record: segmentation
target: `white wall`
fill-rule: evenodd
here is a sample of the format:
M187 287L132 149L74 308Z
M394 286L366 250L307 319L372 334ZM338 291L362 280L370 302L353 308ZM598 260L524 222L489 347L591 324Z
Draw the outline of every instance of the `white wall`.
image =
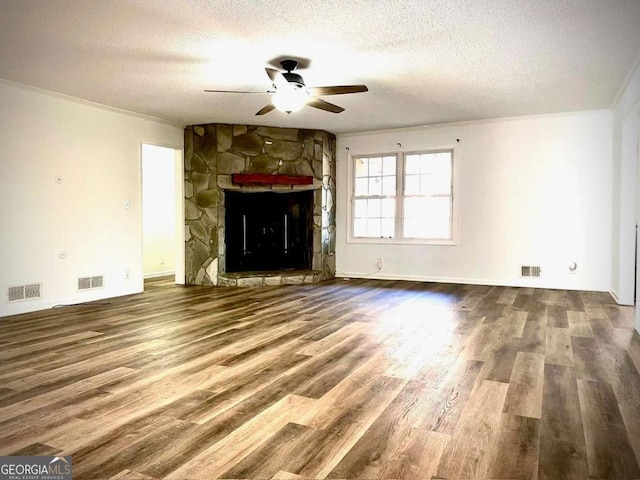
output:
M177 245L175 212L176 208L176 150L164 147L144 144L142 148L142 216L143 238L143 268L145 277L151 277L165 274L174 274L176 266L176 249Z
M358 276L375 271L377 257L383 258L383 270L370 277L504 285L532 285L541 287L609 291L611 283L612 167L612 115L608 110L550 116L530 117L356 134L338 135L337 146L337 233L337 269L340 276ZM458 211L458 246L447 246L359 244L347 242L348 220L346 216L348 199L347 161L355 154L390 152L398 150L397 143L401 143L401 152L453 146L458 167L456 199ZM538 279L523 279L519 275L522 264L543 266L543 277ZM570 275L568 265L574 261L578 264L577 273Z
M183 147L183 133L180 128L76 101L3 82L0 89L0 316L46 308L59 304L80 302L140 292L143 288L142 252L140 145L144 142ZM42 300L8 304L6 291L9 286L43 282ZM104 289L77 292L77 277L104 274ZM66 259L57 258L61 251L66 252ZM62 177L62 183L56 183L56 176ZM130 209L125 209L126 202L130 202ZM130 278L124 279L128 270Z

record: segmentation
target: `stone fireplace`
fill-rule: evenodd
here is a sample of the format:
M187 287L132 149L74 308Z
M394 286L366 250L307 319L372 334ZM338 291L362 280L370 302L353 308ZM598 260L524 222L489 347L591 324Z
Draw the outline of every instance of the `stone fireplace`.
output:
M210 124L185 127L186 283L199 285L244 286L311 283L334 277L335 270L335 136L325 131L221 124ZM240 183L239 177L250 178Z

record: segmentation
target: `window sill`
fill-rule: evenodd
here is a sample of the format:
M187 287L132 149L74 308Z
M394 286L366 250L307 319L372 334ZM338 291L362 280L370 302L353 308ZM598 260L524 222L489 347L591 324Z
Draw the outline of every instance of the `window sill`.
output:
M382 238L372 238L350 237L346 239L348 244L369 244L392 245L410 245L445 246L457 246L458 244L457 239L435 239L431 240L425 239L404 239Z

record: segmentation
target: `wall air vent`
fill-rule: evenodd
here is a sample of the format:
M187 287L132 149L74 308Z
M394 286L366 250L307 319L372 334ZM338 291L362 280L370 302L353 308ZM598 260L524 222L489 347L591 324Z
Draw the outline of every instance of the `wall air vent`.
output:
M8 292L8 301L11 302L20 300L24 300L25 298L24 286L15 286L13 287L9 287Z
M41 298L41 284L30 284L24 286L25 290L25 299Z
M99 288L103 288L103 276L94 276L90 277L82 277L78 278L78 290L86 290Z
M521 277L540 277L541 275L541 267L539 266L521 266Z
M18 286L8 287L8 302L13 302L25 300L29 300L41 298L41 284L37 283L38 284L30 284Z

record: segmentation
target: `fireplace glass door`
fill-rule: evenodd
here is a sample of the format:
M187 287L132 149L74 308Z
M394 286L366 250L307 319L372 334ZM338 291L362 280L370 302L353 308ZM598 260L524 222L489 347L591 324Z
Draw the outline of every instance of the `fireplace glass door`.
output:
M226 272L233 272L310 269L312 256L313 210L313 191L285 193L276 193L266 192L256 193L234 192L226 191L225 196L225 206L226 210L225 231Z

